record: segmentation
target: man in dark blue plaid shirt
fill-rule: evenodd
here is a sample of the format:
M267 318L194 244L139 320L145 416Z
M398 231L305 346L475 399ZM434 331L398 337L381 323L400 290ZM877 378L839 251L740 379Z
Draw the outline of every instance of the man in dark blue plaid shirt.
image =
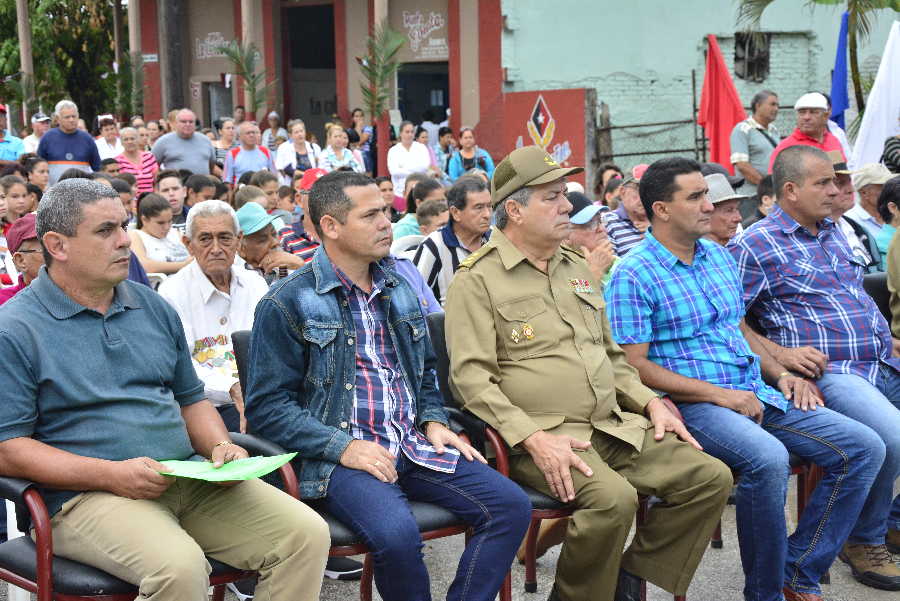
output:
M677 402L691 434L713 455L738 472L737 525L745 579L744 598L750 601L810 600L820 598L819 581L834 560L860 511L885 454L877 433L858 422L825 408L810 382L790 374L769 355L743 322L744 309L738 268L728 251L706 238L713 209L699 164L686 158L661 159L650 166L641 180L641 198L652 225L643 242L621 259L605 291L613 335L646 385L669 394ZM787 538L784 510L789 472L788 451L820 465L826 472L805 510L794 534Z
M900 552L900 497L894 497L893 488L900 470L900 360L897 356L899 341L892 338L889 325L861 284L865 265L853 254L845 237L829 218L837 192L831 160L823 151L807 146L795 146L781 151L774 165L773 174L778 203L766 218L750 227L731 249L738 263L743 283L743 298L748 313L757 318L766 336L770 351L784 366L815 378L828 407L875 429L886 445L886 457L859 518L839 556L851 566L855 577L866 585L900 591L900 569L893 562L889 551Z

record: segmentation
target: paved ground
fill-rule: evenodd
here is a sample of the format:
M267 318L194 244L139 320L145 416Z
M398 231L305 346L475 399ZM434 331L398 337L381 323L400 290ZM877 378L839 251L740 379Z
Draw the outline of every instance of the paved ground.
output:
M743 581L736 541L733 506L727 506L723 518L724 549L708 549L688 593L688 601L741 601ZM426 560L432 579L432 595L435 600L444 599L462 548L462 536L428 542L425 550ZM831 570L831 584L823 587L826 601L899 601L900 593L881 591L860 585L852 577L848 568L841 561L836 561ZM538 592L534 594L523 593L524 568L516 565L513 571L513 600L518 601L544 601L549 591L559 551L558 546L538 562ZM325 580L321 597L321 601L353 601L359 597L358 582L340 582ZM649 601L671 600L671 596L651 585L648 596ZM794 527L794 501L792 493L788 508L789 527ZM0 601L7 601L7 588L0 585ZM237 601L229 592L225 601ZM375 599L381 601L376 591ZM791 491L795 487L792 478ZM900 483L896 489L900 493Z

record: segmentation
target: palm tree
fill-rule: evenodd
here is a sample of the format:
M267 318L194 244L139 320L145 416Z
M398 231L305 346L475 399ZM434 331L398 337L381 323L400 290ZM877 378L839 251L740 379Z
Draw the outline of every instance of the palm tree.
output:
M848 15L848 44L851 75L857 107L860 113L865 109L865 97L858 64L858 42L866 40L870 34L873 14L876 10L891 9L900 12L900 0L806 0L809 6L828 5L833 6L845 4ZM767 7L776 0L740 0L737 21L738 25L745 25L748 30L758 29L762 15Z
M386 20L374 28L372 35L367 40L367 56L357 58L362 78L360 85L364 103L371 117L376 120L386 110L394 77L400 66L397 60L397 56L405 41L405 36L401 33L391 29Z
M261 55L254 43L242 44L235 40L219 47L223 54L232 64L237 75L242 79L247 97L248 119L255 119L255 113L261 109L269 92L276 83L274 79L266 83L266 72L264 68L258 70Z

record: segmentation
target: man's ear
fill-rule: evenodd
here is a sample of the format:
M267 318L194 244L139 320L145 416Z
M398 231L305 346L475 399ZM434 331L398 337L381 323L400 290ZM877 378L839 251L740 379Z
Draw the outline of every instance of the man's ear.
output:
M68 256L68 237L56 232L46 232L42 238L42 244L54 261L66 261Z
M322 216L319 223L321 229L321 233L324 238L328 238L333 240L339 238L339 229L342 224L337 219L330 215L327 214Z
M18 252L17 252L12 255L12 259L14 264L16 268L19 272L25 272L25 266L24 262L26 256Z
M666 222L670 219L669 202L657 201L651 206L652 214L647 215L648 220L653 218L657 218L661 221Z

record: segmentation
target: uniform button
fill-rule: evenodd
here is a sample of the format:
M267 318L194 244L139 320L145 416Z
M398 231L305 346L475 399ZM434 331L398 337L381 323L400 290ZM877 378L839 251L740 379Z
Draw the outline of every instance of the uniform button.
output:
M343 420L340 424L340 426L342 429L346 429L348 426L348 422L344 421Z
M221 317L219 321L221 325L225 325L227 323L228 319L228 318L224 316L222 317Z
M353 388L352 384L348 382L345 385L346 390L350 390Z
M347 344L351 346L354 344L354 339L352 338L348 338L347 340Z

